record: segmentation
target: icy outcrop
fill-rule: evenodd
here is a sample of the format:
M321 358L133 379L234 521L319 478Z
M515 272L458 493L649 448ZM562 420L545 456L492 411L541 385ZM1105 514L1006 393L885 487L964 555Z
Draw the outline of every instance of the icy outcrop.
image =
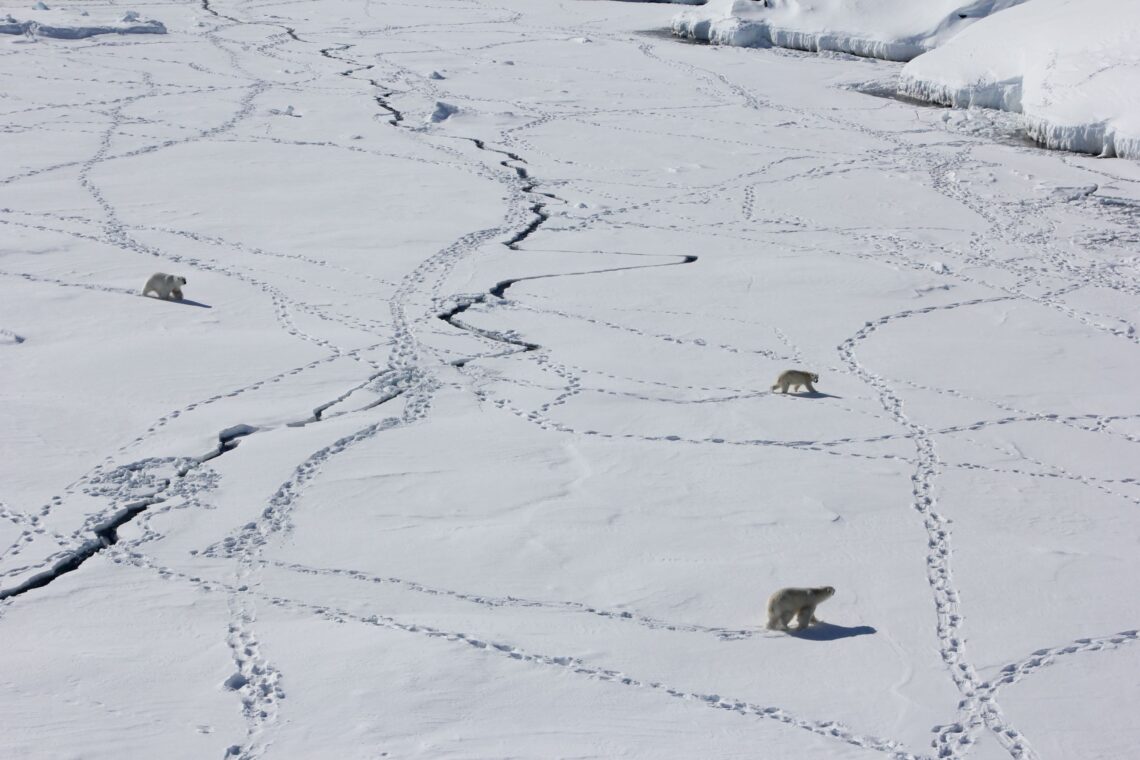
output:
M433 112L428 119L433 123L438 123L446 120L459 111L458 107L441 101L437 101Z
M1030 136L1047 147L1110 156L1140 159L1140 54L1135 43L1140 34L1140 4L1130 0L1088 0L1075 4L1065 0L1034 0L968 29L942 47L913 60L904 67L899 86L899 94L956 107L986 107L1023 113Z
M812 51L833 51L889 60L907 61L935 47L982 18L1020 3L1025 0L921 0L761 0L714 0L700 11L686 11L673 18L672 28L675 35L711 43L749 47L781 47Z
M141 18L137 12L130 11L100 19L85 12L52 8L40 1L33 6L24 8L0 8L0 34L29 35L52 38L69 39L79 39L102 34L133 34L137 33L166 34L165 24L157 20Z

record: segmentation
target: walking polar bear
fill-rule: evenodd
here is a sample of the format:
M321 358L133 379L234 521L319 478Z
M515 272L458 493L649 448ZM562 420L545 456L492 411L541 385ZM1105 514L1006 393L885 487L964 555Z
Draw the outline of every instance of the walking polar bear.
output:
M768 603L768 628L774 630L788 630L788 624L793 617L797 618L798 630L805 630L809 625L820 622L814 614L816 606L834 595L835 590L832 586L811 588L782 588L770 596Z
M819 382L819 378L818 374L800 370L786 370L780 374L776 382L770 389L775 392L779 387L787 395L789 386L796 390L805 385L810 393L817 393L812 382Z
M182 287L187 284L187 278L158 272L150 277L143 288L142 295L145 296L152 291L161 299L168 299L172 297L176 300L183 300Z

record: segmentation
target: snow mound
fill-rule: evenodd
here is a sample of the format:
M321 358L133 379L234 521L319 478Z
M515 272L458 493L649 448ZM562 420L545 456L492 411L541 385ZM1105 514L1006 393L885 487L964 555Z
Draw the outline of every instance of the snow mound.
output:
M907 61L935 47L978 20L998 11L1019 4L1025 0L921 0L769 0L715 0L700 11L686 11L673 18L672 29L677 36L718 44L748 47L783 47L815 52L833 51L889 60Z
M458 107L438 100L435 105L435 109L430 116L430 122L434 123L438 123L446 120L459 111Z
M37 2L34 6L27 8L0 8L0 34L29 35L63 39L78 39L109 33L125 34L134 33L165 34L167 30L162 22L151 19L144 19L135 11L98 18L80 10L70 10L51 8L42 2Z
M1140 158L1140 58L1135 41L1140 34L1140 4L1130 0L1087 0L1076 5L1065 0L1036 0L980 23L940 48L909 63L902 71L899 94L956 107L985 107L1024 113L1030 137L1048 147L1132 159Z
M9 330L0 328L0 346L7 345L18 345L25 342L25 338Z

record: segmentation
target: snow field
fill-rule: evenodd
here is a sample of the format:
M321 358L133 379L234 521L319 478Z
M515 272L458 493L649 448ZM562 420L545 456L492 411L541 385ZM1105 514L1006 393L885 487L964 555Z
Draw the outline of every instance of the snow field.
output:
M7 683L1 755L279 758L524 756L771 757L1048 757L1081 746L1104 758L1140 741L1127 718L1136 686L1118 675L1136 656L1136 483L1129 469L1140 426L1126 378L1136 375L1136 164L1046 152L941 120L940 112L837 87L896 76L897 64L682 45L643 33L675 10L646 4L499 2L365 8L353 3L168 8L169 35L10 45L1 119L21 155L0 180L0 330L0 392L15 421L0 458L0 590L43 572L129 504L156 499L79 569L0 604ZM818 615L827 623L796 637L763 630L765 599L780 585L836 585ZM187 275L189 305L140 298L136 291L153 270ZM767 392L789 365L819 371L818 396ZM217 435L242 424L256 429L224 447ZM437 101L459 109L443 122L429 122ZM77 71L85 72L89 101L75 102Z

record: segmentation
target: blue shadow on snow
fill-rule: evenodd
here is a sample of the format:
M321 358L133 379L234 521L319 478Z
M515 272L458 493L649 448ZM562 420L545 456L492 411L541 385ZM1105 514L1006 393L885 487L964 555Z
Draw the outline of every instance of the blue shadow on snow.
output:
M821 622L808 628L801 632L796 629L788 630L788 634L796 638L817 641L830 641L857 636L877 633L876 629L870 626L863 626L847 627L824 622Z

